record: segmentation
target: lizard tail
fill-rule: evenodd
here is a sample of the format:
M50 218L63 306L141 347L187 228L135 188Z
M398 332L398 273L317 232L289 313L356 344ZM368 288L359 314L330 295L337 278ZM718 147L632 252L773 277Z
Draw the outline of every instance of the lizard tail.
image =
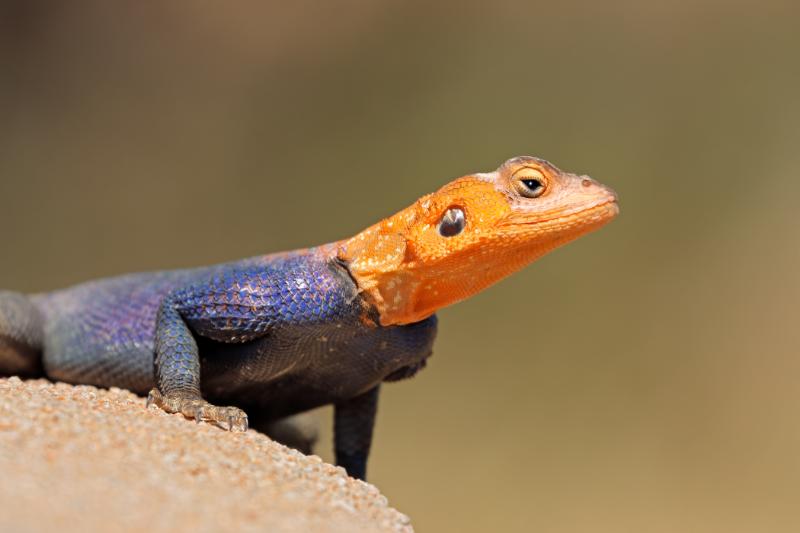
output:
M29 298L24 294L8 291L0 291L0 375L19 375L30 377L42 374L41 361L41 355L44 334L43 329L43 320L40 312Z

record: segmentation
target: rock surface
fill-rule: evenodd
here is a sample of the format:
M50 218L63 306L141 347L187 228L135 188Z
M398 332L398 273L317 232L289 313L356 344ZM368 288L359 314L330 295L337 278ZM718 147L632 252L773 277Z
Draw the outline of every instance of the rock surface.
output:
M252 430L233 434L205 424L196 425L179 415L170 415L153 407L145 409L145 400L125 390L54 384L43 380L25 381L11 377L0 382L0 531L156 531L385 532L412 532L408 517L389 507L387 501L374 486L347 477L343 470L285 447Z

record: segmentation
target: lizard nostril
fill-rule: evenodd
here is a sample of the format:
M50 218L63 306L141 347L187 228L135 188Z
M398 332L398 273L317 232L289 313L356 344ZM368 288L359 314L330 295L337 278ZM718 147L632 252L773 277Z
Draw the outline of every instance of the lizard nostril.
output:
M589 178L583 178L581 183L583 187L589 187L593 185L593 180Z

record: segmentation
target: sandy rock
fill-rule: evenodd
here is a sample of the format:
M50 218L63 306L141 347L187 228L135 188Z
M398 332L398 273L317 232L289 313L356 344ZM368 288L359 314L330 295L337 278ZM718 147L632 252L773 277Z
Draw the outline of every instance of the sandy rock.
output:
M413 532L408 517L387 506L387 501L374 486L347 477L343 470L285 447L252 430L233 434L205 424L198 425L178 415L169 415L156 408L145 409L145 400L125 390L55 384L42 380L26 381L0 378L0 532L53 531L157 531L384 532Z

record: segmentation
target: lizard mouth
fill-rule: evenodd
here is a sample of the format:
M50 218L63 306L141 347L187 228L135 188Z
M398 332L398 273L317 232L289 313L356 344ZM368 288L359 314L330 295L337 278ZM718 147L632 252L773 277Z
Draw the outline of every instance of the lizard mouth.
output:
M550 228L559 227L566 229L574 227L592 226L610 221L620 212L617 197L613 196L588 206L583 206L545 215L540 218L528 218L523 215L516 217L509 221L509 226L538 226Z
M533 224L553 222L572 219L583 220L594 217L597 215L605 215L609 217L617 216L619 208L616 198L610 198L596 204L566 211L537 221L532 221Z

